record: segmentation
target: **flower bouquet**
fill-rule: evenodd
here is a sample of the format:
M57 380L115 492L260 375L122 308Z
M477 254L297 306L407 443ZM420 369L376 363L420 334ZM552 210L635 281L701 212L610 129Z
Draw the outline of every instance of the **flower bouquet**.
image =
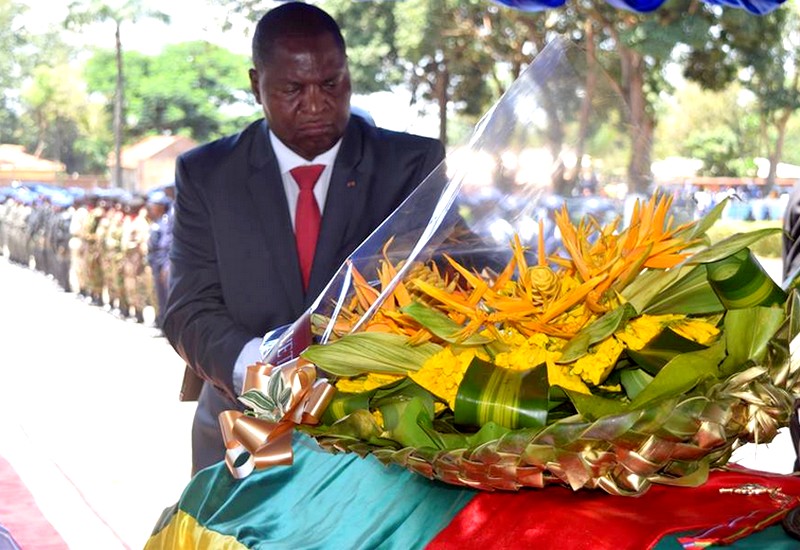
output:
M559 149L586 132L583 123L570 123L563 113L587 107L598 111L596 129L624 113L613 93L597 85L587 100L585 75L576 69L575 47L556 39L534 61L478 126L465 156L449 159L349 258L308 313L288 329L266 335L262 349L266 364L252 366L241 398L249 412L222 419L231 471L244 476L254 467L290 461L290 430L300 429L329 451L368 454L444 482L488 490L513 490L555 483L625 495L640 494L653 483L696 485L705 481L709 468L722 466L742 441L768 442L788 420L798 375L789 347L798 330L797 296L774 283L747 248L773 230L739 234L711 245L705 233L724 211L724 202L702 220L680 219L671 197L658 193L629 202L629 209L586 208L588 203L552 196L553 175L570 167L553 147L554 130L560 131Z

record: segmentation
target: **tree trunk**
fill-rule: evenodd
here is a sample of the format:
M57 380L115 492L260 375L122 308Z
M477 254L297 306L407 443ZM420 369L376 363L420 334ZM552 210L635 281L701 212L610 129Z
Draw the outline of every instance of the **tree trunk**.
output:
M623 67L623 75L628 74L626 92L629 108L631 112L631 154L628 169L628 192L647 194L651 177L651 160L652 140L654 123L651 116L647 111L647 102L644 89L645 67L643 58L638 52L625 48L620 48Z
M595 48L593 27L590 19L585 21L586 55L587 69L585 83L585 94L582 101L579 119L579 129L578 138L576 146L576 157L578 165L575 173L573 186L580 181L582 170L582 159L584 154L586 137L588 132L589 119L597 78L597 64L595 56Z
M112 179L115 187L123 187L123 168L121 162L121 157L123 124L124 86L123 71L122 48L120 34L120 22L116 21L116 28L115 38L116 46L116 57L117 71L113 123L115 155L115 162L114 173Z
M787 109L777 118L775 125L777 133L776 141L769 158L770 167L767 179L765 185L764 192L768 193L774 189L777 176L777 166L782 157L782 151L784 147L786 131L789 118L791 114L791 110Z
M439 138L443 145L447 146L447 107L449 99L448 95L449 79L449 73L446 62L443 61L438 64L436 82L436 93L439 110Z
M43 154L46 144L46 136L47 126L46 121L44 116L40 114L36 114L38 133L37 145L35 150L32 156L39 157Z
M568 196L571 192L570 181L565 177L566 171L562 156L562 151L565 136L563 124L558 109L558 92L545 84L541 88L540 98L542 103L542 108L546 114L547 124L546 132L547 146L553 160L553 165L550 176L552 190L556 195Z

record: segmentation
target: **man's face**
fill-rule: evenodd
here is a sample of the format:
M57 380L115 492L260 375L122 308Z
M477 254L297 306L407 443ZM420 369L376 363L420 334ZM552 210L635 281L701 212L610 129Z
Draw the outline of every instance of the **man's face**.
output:
M289 36L278 39L272 56L263 66L250 70L251 87L257 101L261 104L270 127L277 137L291 149L304 158L309 160L331 148L343 136L350 114L351 83L346 57L330 34L309 37Z

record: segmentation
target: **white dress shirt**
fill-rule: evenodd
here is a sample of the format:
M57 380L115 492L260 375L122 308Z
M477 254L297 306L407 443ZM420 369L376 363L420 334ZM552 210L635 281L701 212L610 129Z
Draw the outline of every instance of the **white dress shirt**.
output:
M299 166L315 164L323 164L325 168L318 179L314 189L314 195L322 216L330 183L334 162L342 141L341 139L330 149L309 161L300 156L290 149L269 130L269 136L270 142L277 159L286 196L293 229L295 225L295 212L299 194L299 187L289 172ZM240 352L235 363L233 373L233 387L241 393L247 367L262 360L259 350L262 338L254 338L247 342Z

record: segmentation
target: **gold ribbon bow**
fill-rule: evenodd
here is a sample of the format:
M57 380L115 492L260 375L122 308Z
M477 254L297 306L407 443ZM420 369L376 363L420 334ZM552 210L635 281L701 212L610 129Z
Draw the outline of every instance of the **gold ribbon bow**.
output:
M254 416L231 410L220 413L219 420L226 449L225 461L231 474L238 479L246 477L254 470L272 466L293 464L291 440L292 430L296 424L317 424L336 390L324 379L316 379L316 366L304 361L295 359L279 366L257 363L248 367L243 388L242 401L253 408ZM250 453L245 461L237 465L241 456Z

